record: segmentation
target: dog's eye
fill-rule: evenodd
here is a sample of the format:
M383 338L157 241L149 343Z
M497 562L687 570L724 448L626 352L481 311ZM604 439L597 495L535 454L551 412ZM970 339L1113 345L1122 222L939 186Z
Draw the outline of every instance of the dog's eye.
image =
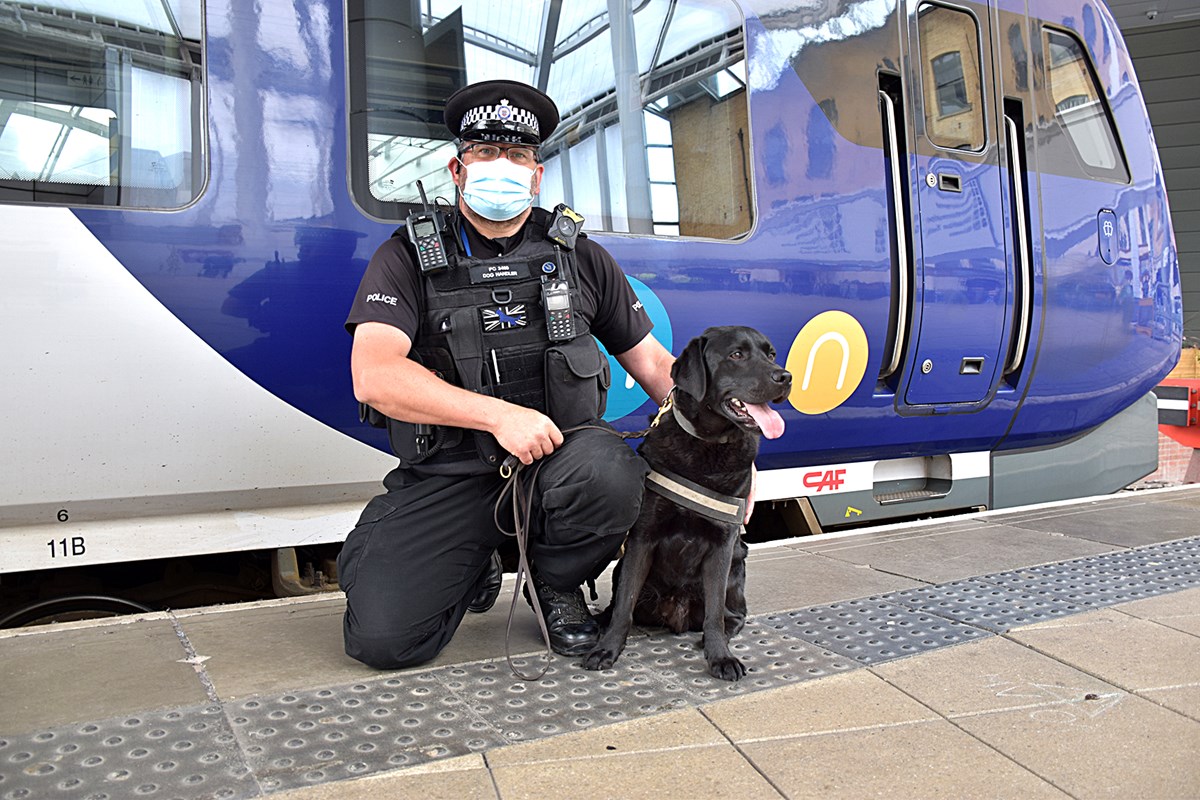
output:
M740 360L745 357L741 350L736 350L731 352L728 357L732 360Z

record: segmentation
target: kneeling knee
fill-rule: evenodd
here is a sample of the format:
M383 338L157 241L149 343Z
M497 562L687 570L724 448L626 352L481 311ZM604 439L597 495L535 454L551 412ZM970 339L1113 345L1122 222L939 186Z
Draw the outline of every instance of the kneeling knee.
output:
M626 504L638 507L644 490L644 481L649 468L643 468L640 461L627 464L614 465L612 469L597 469L589 488L599 500L618 506Z
M429 633L418 633L408 632L390 636L369 638L346 631L344 637L346 655L376 669L385 670L406 668L421 665L435 658L449 641L449 637L440 635L440 630Z

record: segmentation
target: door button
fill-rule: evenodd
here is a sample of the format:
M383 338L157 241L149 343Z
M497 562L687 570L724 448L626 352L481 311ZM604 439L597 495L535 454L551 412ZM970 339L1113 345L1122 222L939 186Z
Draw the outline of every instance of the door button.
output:
M1099 253L1105 264L1111 265L1115 263L1117 250L1117 219L1115 214L1112 210L1104 209L1098 213L1098 241Z

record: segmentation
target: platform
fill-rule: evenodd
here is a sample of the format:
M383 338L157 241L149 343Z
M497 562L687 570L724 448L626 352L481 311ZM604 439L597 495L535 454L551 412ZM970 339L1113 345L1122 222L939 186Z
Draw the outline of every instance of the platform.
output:
M0 632L0 800L59 798L355 798L886 797L1200 798L1200 486L1186 486L795 540L752 548L748 566L749 622L733 645L750 672L733 685L708 677L695 635L638 631L614 669L594 674L557 655L543 679L529 684L511 675L503 654L511 575L500 603L487 614L469 616L446 652L424 668L379 673L347 658L341 650L342 596L334 594ZM540 651L534 620L521 604L512 643L526 669L537 666Z

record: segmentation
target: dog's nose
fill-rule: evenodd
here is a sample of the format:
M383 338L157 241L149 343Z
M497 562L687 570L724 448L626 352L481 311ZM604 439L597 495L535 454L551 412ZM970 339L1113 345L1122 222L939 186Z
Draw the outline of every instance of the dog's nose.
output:
M792 376L790 372L786 370L779 370L772 374L772 380L777 383L783 384L784 383L790 383L792 379Z

